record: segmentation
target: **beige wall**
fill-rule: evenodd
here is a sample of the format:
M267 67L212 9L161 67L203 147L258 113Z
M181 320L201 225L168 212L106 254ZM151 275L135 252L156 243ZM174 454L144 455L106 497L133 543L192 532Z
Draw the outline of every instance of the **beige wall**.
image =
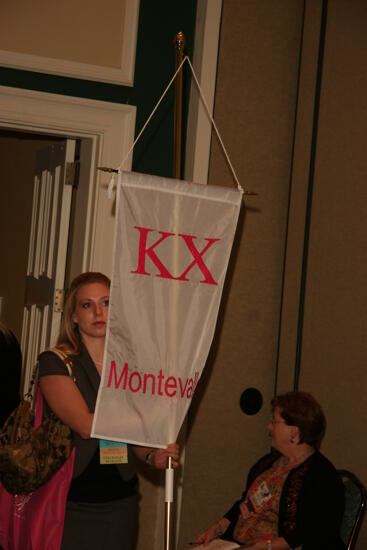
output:
M363 425L367 410L365 365L366 357L367 296L364 283L367 274L366 197L367 164L366 149L367 105L366 36L367 8L365 1L329 0L316 149L306 280L302 341L297 335L310 168L322 6L321 0L306 0L303 20L303 2L285 2L224 0L215 112L216 121L243 186L259 193L259 197L247 199L243 222L238 231L238 239L214 352L190 415L190 430L187 444L180 549L201 529L217 518L240 493L249 466L267 447L265 427L269 412L268 403L275 385L280 392L293 388L298 352L300 356L299 389L310 391L323 403L328 420L328 429L323 449L337 467L350 469L367 484L366 446ZM246 417L239 409L238 401L242 390L250 386L257 387L264 395L265 405L259 415ZM209 183L231 185L231 178L215 138L213 138ZM361 550L367 546L367 524L362 531L357 547ZM300 73L297 65L300 53Z
M325 453L332 458L337 467L351 469L367 485L367 449L364 426L367 409L367 372L365 367L367 355L367 294L365 282L367 278L367 233L366 229L367 179L367 73L366 66L367 44L367 4L361 0L350 3L345 0L336 0L329 2L315 170L305 302L305 312L300 377L300 386L313 392L323 404L326 410L329 424L324 446ZM359 538L358 549L367 548L367 524Z
M258 193L257 197L246 198L239 227L212 356L206 367L189 416L189 428L184 477L182 518L179 549L202 529L217 519L241 493L248 467L269 448L266 429L270 413L269 403L274 391L288 199L297 86L297 75L302 17L302 3L293 0L280 2L262 1L224 0L223 7L217 86L215 102L215 119L242 186ZM213 136L209 183L230 186L235 185L215 137ZM258 388L264 397L264 407L257 416L245 416L239 406L240 393L248 387Z
M126 2L122 0L110 0L104 5L97 0L78 0L78 9L75 9L75 2L71 0L65 0L59 3L50 2L46 0L18 0L14 2L0 4L0 50L42 57L116 68L121 67L122 43Z
M303 331L299 354L300 373L299 388L313 392L324 406L328 421L328 428L323 447L324 452L330 457L338 468L351 469L366 485L367 481L366 449L363 425L367 408L365 363L367 355L365 332L367 314L365 285L367 241L365 227L365 216L367 163L366 159L367 75L364 62L367 51L367 40L364 30L367 20L367 6L362 0L351 3L341 0L333 0L328 3L328 7L317 138L315 153L315 163L304 303ZM309 46L302 51L301 84L298 102L299 116L297 122L288 236L279 366L279 385L283 390L288 384L296 359L296 334L299 299L305 209L310 161L311 104L317 60L312 47L320 19L320 2L310 2L306 10L305 27L305 38ZM356 548L363 550L367 544L367 526L365 523Z

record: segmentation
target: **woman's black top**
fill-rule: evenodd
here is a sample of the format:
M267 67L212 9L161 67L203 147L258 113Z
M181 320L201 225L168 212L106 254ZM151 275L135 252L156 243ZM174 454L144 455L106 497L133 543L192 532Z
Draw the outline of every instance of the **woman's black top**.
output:
M73 476L68 495L68 500L83 502L107 502L131 496L137 492L137 478L134 457L130 446L128 444L128 463L116 465L100 464L99 457L99 439L84 439L74 432L73 437L76 451ZM86 347L80 342L81 353L70 356L73 366L73 374L76 379L76 383L85 400L90 412L94 412L100 379L99 375ZM59 357L51 352L45 352L40 355L39 362L39 376L58 375L68 375L67 368Z
M302 545L302 550L345 550L340 537L340 529L344 508L344 486L338 473L330 461L317 450L311 457L290 471L283 486L279 506L278 535L284 538L292 549ZM251 469L249 473L246 488L241 499L234 504L225 516L231 523L222 538L232 540L233 530L239 514L239 507L253 481L262 473L268 469L281 455L277 452L272 452L259 460Z
M21 372L22 358L19 344L14 334L10 331L4 333L0 328L0 362L1 374L0 397L0 427L2 426L10 414L18 405L20 401L20 392Z

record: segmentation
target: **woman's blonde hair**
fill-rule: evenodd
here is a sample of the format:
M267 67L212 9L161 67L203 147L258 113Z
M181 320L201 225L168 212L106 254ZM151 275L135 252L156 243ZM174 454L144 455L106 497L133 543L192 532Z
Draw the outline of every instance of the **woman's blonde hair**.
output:
M57 347L61 349L68 354L76 355L80 353L80 340L78 336L78 332L77 327L73 321L72 316L76 307L76 297L79 289L88 284L99 283L104 284L110 289L110 279L105 275L99 272L88 272L80 274L72 280L65 303L60 332L57 343Z

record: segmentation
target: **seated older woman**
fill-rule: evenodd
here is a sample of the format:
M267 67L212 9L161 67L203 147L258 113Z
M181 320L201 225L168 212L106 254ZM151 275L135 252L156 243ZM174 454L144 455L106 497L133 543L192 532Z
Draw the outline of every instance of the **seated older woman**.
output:
M342 482L333 465L319 450L326 428L325 416L320 406L312 396L304 392L290 392L274 398L272 402L273 415L268 427L271 440L272 452L261 458L250 470L246 487L241 499L234 504L224 516L197 536L196 541L205 545L218 538L238 543L241 547L253 550L283 550L300 547L304 550L343 550L344 546L339 536L340 526L344 508L344 491Z

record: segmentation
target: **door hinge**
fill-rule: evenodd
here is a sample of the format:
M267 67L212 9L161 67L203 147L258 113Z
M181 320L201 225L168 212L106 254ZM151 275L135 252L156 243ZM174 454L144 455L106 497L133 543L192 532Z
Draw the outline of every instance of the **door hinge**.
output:
M79 171L80 165L79 161L76 161L72 162L67 162L66 165L65 181L65 185L70 185L76 188L78 187L79 179Z
M55 289L54 300L54 312L63 312L64 307L64 303L65 293L64 289Z

